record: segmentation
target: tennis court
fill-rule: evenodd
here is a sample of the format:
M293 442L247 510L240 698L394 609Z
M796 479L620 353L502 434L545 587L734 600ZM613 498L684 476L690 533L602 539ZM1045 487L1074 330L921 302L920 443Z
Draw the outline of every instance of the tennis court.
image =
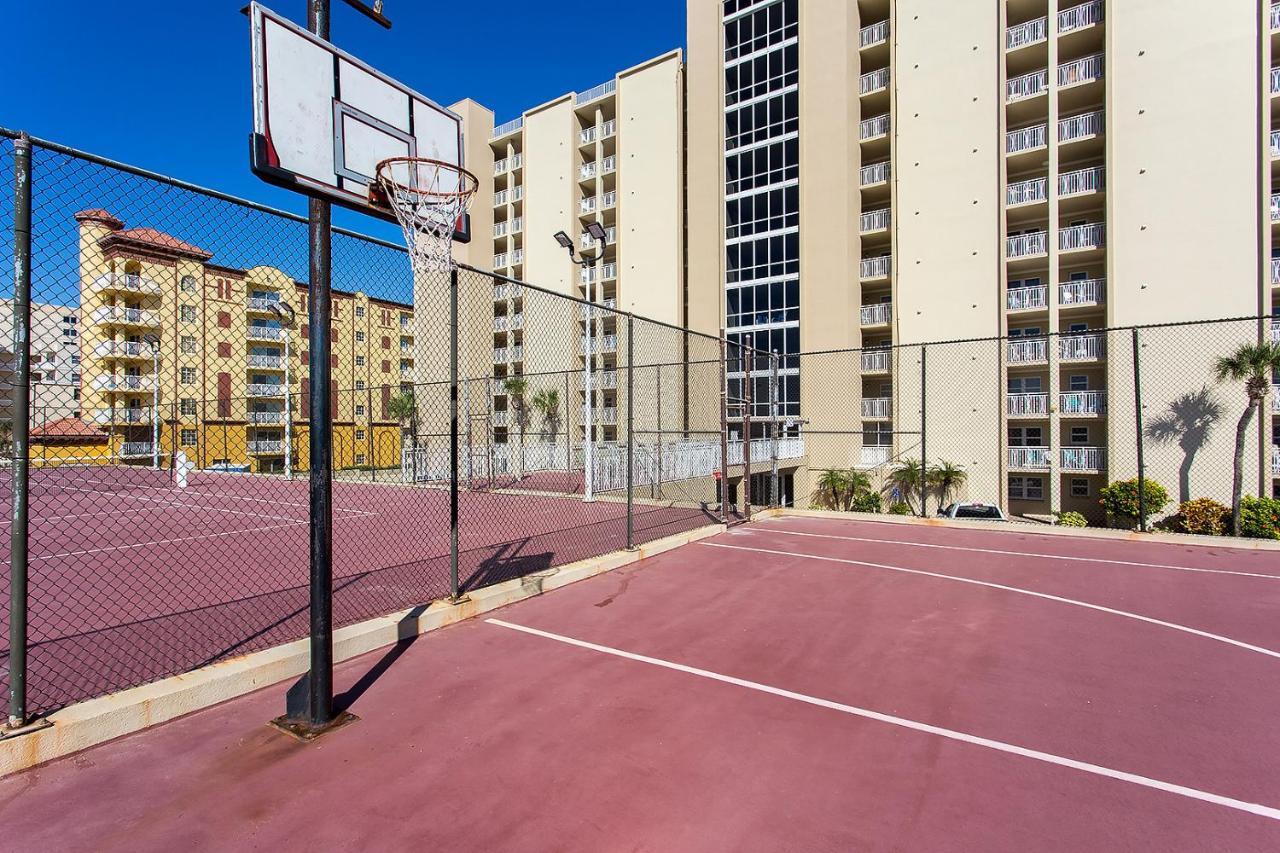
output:
M0 782L0 819L19 849L301 848L493 850L1274 850L1280 848L1280 734L1273 722L1280 702L1280 566L1271 552L788 517L749 525L341 665L336 683L360 723L305 746L264 725L283 708L283 684Z
M33 705L44 710L304 636L307 632L309 511L307 479L245 474L195 472L181 489L169 471L136 466L68 464L33 468L30 492L31 680ZM339 481L334 482L333 545L335 624L347 624L449 595L449 492L439 486ZM626 505L613 499L588 504L553 490L566 485L547 476L497 482L495 490L461 492L459 587L466 591L626 546ZM713 522L713 514L698 505L636 504L634 523L636 540L642 542ZM0 642L0 665L7 659L7 632ZM10 492L6 481L0 503L9 512ZM7 612L8 587L0 591L0 611ZM7 554L8 526L0 534Z

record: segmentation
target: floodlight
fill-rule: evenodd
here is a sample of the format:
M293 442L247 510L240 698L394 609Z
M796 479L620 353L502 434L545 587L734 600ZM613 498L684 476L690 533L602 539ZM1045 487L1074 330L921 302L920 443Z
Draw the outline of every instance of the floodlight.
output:
M554 235L556 240L561 247L568 249L572 251L574 247L572 239L563 230L558 232Z
M604 242L606 239L606 232L603 226L598 222L593 221L587 225L587 232L596 242Z

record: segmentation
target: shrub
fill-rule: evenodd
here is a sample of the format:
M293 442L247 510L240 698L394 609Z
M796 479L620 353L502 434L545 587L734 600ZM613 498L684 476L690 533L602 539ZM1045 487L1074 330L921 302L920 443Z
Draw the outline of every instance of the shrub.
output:
M1057 523L1061 526L1080 528L1088 527L1088 521L1082 514L1072 511L1056 513Z
M912 508L906 502L898 502L893 504L889 508L888 513L892 515L912 515Z
M1200 498L1184 502L1180 505L1177 514L1171 521L1171 529L1183 533L1218 536L1226 533L1230 523L1230 509L1222 504L1209 498Z
M849 510L855 512L874 513L878 513L882 512L882 502L879 494L872 492L867 492L862 494L855 496L850 503Z
M1113 525L1132 528L1139 523L1138 488L1138 480L1134 479L1114 482L1100 490L1101 504ZM1157 482L1147 479L1144 484L1144 507L1146 519L1161 511L1170 501L1167 490Z
M1257 498L1245 496L1241 502L1241 524L1240 535L1251 538L1280 539L1280 499L1270 498Z

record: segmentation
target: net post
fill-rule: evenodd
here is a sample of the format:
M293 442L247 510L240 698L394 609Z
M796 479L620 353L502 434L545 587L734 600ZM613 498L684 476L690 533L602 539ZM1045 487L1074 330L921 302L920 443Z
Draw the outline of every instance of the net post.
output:
M754 345L748 345L744 354L743 403L743 499L744 519L749 522L751 518L752 495L751 490L751 441L753 406L753 364L755 356Z
M628 550L634 550L634 410L633 402L634 382L634 316L628 312L626 321L627 337L627 383L626 387L627 451L626 476L627 489L626 502L626 546Z
M460 599L459 580L459 473L458 374L458 273L456 267L449 271L450 309L450 592L450 599L456 602Z
M781 506L779 486L779 437L778 428L779 406L779 358L776 350L770 353L770 383L769 387L771 455L771 491L769 503L771 507Z
M727 342L724 328L721 327L719 337L720 428L720 512L721 522L727 524L728 520L728 413Z
M1147 531L1145 496L1144 435L1144 423L1142 401L1139 330L1135 326L1131 331L1133 367L1133 382L1134 386L1137 468L1137 500L1139 519L1139 529L1142 533Z
M921 344L920 362L921 368L920 380L921 384L921 395L920 412L921 422L920 433L921 437L920 484L920 495L921 501L920 518L927 517L928 478L927 451L927 345Z
M31 140L24 132L14 143L14 277L12 345L15 359L12 393L12 507L10 523L9 692L8 729L19 729L27 724L28 554L30 331L31 230L32 197Z

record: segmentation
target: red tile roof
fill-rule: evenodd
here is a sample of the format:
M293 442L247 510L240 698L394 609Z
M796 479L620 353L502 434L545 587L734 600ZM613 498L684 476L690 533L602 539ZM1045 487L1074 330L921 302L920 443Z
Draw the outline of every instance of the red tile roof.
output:
M96 221L101 222L113 230L118 230L123 227L123 222L105 210L99 209L88 209L74 213L74 219L79 222L90 221Z
M152 228L144 227L118 231L103 238L100 243L104 249L121 242L160 250L167 253L185 255L204 260L214 257L212 253Z
M30 438L73 440L98 440L105 443L108 438L102 431L78 418L72 417L66 417L35 428L30 431Z

